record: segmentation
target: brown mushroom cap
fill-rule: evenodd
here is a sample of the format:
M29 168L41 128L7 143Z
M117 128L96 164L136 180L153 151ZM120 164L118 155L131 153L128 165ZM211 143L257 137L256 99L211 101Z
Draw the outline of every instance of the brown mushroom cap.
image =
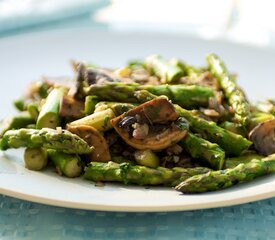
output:
M176 143L185 137L187 133L187 128L184 129L174 124L173 122L178 119L178 115L175 110L173 105L165 98L160 97L140 105L137 107L111 120L110 122L117 132L127 144L137 149L144 150L142 149L160 150L164 149ZM133 137L132 133L129 129L134 122L145 124L149 124L149 129L148 133L146 137L140 139ZM126 127L122 125L130 125Z
M150 101L144 103L132 109L125 113L123 117L130 116L135 116L139 115L141 119L140 120L144 123L152 124L155 123L165 123L169 121L174 121L179 117L173 105L164 97L158 97Z
M249 137L249 138L254 144L255 149L261 154L265 155L269 155L275 153L275 119L271 119L266 121L259 124L250 132Z
M90 153L90 157L91 161L103 162L107 162L111 160L111 156L109 150L108 145L105 139L99 131L98 131L93 127L85 125L79 125L77 126L69 126L68 129L71 132L77 135L87 142L89 145L94 147L94 150Z

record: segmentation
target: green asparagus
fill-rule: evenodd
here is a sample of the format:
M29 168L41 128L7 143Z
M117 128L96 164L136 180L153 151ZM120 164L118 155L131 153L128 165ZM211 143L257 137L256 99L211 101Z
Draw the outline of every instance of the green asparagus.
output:
M227 97L229 103L235 112L235 119L240 123L245 126L248 124L250 113L250 109L249 104L245 97L243 93L239 88L236 83L236 81L229 73L221 59L216 55L214 54L209 54L206 59L208 63L211 72L218 80L220 84L220 85L224 92L226 97Z
M183 181L175 187L175 189L184 193L197 193L202 192L213 191L227 188L232 186L238 183L247 182L264 175L270 174L275 172L275 154L274 154L260 160L256 159L252 160L248 163L244 163L240 164L234 168L216 171L209 172L204 174L200 174L189 178Z
M213 169L218 170L223 169L225 158L225 153L217 144L213 143L210 142L195 135L191 133L187 133L189 134L182 140L178 143L179 145L183 146L183 147L192 157L197 159L208 165Z
M85 99L85 104L84 111L86 115L90 115L90 114L94 113L95 107L98 102L98 97L93 95L89 96L88 95Z
M168 62L169 65L180 68L182 71L182 76L188 75L187 74L187 65L181 60L177 58L171 58Z
M137 163L140 165L149 167L154 168L158 167L160 162L159 158L156 153L149 149L145 149L147 150L137 150L134 152L134 156Z
M61 120L60 119L59 113L60 105L61 100L64 94L64 89L62 88L54 88L50 93L47 98L45 103L42 107L41 111L39 114L37 121L37 127L38 129L47 128L55 128L60 125Z
M258 154L254 152L252 152L252 153L248 151L248 152L238 157L227 158L225 161L225 169L229 168L233 168L242 163L248 163L252 161L254 159L259 159L259 160L263 158L264 156Z
M111 161L107 163L95 162L91 162L85 169L84 178L96 182L103 182L107 181L116 182L122 182L126 184L151 185L159 185L174 186L180 182L192 176L210 171L210 169L202 167L193 168L187 169L177 167L172 169L162 168L164 167L151 168L143 166L136 165L132 165L128 163L124 163L118 164Z
M113 110L109 108L108 109L98 112L96 112L83 118L76 120L68 124L68 127L72 126L87 125L95 128L99 131L106 131L111 129L112 127L113 126L109 123L111 119L116 117L116 116Z
M48 162L48 157L47 152L45 149L38 147L40 148L26 148L24 155L24 157L25 167L31 170L38 171L39 171L46 167Z
M39 113L39 107L37 103L35 102L31 103L29 103L27 107L28 112L31 117L36 121L38 119Z
M54 150L48 150L48 153L51 160L52 160L56 167L57 172L61 175L72 178L77 177L81 175L83 169L83 165L79 156L77 155L68 154L63 152L59 152Z
M17 115L4 119L0 124L0 139L4 134L4 133L8 131L9 130L22 128L26 127L30 124L31 124L35 123L34 119L26 112L22 112Z
M242 136L245 137L247 136L247 132L246 130L241 124L227 121L226 121L222 123L221 122L220 127L221 127L229 131Z
M200 134L202 138L206 139L211 142L216 143L223 149L225 150L226 154L231 155L239 156L243 151L247 149L251 146L252 142L241 136L226 130L220 127L216 123L209 121L205 120L196 116L190 111L184 109L177 105L174 105L179 115L185 118L189 122L191 130L196 133Z
M122 114L135 107L135 105L133 104L128 103L108 102L100 102L96 104L95 108L94 113L90 115L72 122L67 125L69 126L86 125L91 126L95 128L100 131L106 131L111 129L112 125L110 124L110 120Z
M148 57L145 61L146 68L150 70L157 76L165 83L170 83L176 81L184 75L184 71L183 70L179 65L177 61L167 61L158 55L153 55Z
M142 85L135 83L129 83L129 84L121 82L109 82L111 83L98 84L94 84L90 86L85 88L85 95L96 95L100 101L112 101L132 103L139 103L139 101L135 95L135 91L142 90L146 90L153 94L158 96L163 95L167 96L174 103L178 104L183 107L189 109L200 107L204 107L208 106L209 98L214 96L214 92L211 88L194 85L157 85L159 86L151 85Z
M209 98L214 96L213 90L211 88L194 85L186 85L180 84L182 85L158 85L160 86L144 85L144 86L137 89L138 90L146 90L157 96L164 95L168 97L173 103L178 104L183 107L189 109L208 106L208 104Z
M14 101L13 102L14 107L19 111L23 111L27 110L26 106L27 104L25 99L23 98L19 98L21 99L18 99Z
M195 68L194 66L188 65L186 67L186 72L187 76L192 78L195 79L199 77L202 73L200 69Z
M144 103L153 99L157 98L158 96L155 95L146 90L138 90L134 92L134 95L138 101L138 102L143 103Z
M77 154L86 154L91 153L92 149L84 140L80 138L76 135L69 132L65 130L60 131L48 128L44 128L40 130L34 129L25 129L24 128L17 130L10 130L5 133L0 141L0 150L6 150L10 148L17 148L24 147L33 148L42 147L46 149L53 149L64 152L68 153Z

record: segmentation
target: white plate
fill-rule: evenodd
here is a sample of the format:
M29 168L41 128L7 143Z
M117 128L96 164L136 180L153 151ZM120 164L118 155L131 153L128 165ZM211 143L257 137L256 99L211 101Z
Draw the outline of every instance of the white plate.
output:
M47 32L3 39L0 42L0 79L1 83L0 94L1 109L0 117L6 116L12 112L11 102L14 98L18 97L26 84L42 74L57 75L71 74L68 63L68 59L85 59L104 66L122 66L128 59L140 58L153 53L159 53L167 57L176 56L184 59L188 62L197 65L204 64L205 53L216 52L224 59L230 69L239 73L240 78L239 82L246 90L250 98L255 99L272 97L275 86L274 82L273 65L275 61L275 55L272 50L241 46L219 41L213 42L194 39L189 37L141 34L94 32L88 29L72 30ZM58 206L96 210L119 211L171 211L197 209L233 205L262 199L275 196L275 176L268 176L247 184L240 185L223 191L194 195L185 195L168 188L152 188L148 189L141 187L108 184L104 187L95 187L93 183L80 179L69 179L61 177L50 171L44 172L34 172L23 168L21 151L9 151L1 154L0 169L0 193L27 200Z

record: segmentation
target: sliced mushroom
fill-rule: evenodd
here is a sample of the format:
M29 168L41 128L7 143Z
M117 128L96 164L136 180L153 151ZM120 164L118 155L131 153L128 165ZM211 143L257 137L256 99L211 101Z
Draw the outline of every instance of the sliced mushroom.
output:
M60 106L60 116L63 117L70 117L76 119L77 119L81 118L85 116L84 111L84 102L77 100L76 99L69 96L63 96Z
M77 135L86 141L89 145L94 147L94 149L90 155L90 160L93 161L103 162L107 162L111 160L111 158L108 145L105 139L100 132L99 132L94 128L90 126L84 125L80 125L78 126L69 126L68 129L71 132Z
M269 155L275 153L275 119L271 119L266 121L259 124L250 132L249 137L249 138L254 144L255 149L261 154L265 155Z
M124 114L123 118L126 117L130 118L134 118L137 120L134 122L151 124L157 123L161 124L166 123L170 121L174 121L179 117L173 105L168 101L166 97L159 97L138 106L137 107L130 110Z
M162 150L176 143L185 137L188 130L188 124L185 119L179 118L172 104L165 98L160 97L147 102L111 120L111 124L126 143L137 149L141 149Z

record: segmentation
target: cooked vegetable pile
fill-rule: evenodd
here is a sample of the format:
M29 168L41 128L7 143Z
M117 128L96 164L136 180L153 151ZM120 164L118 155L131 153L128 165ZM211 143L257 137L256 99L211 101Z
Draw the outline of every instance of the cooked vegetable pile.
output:
M218 190L230 187L238 183L250 181L258 177L275 172L275 104L271 99L255 104L250 103L241 88L237 84L235 75L228 71L221 59L216 54L209 54L206 58L206 66L197 68L175 58L167 60L158 55L152 55L141 61L132 61L122 68L114 69L101 68L82 62L72 62L75 78L54 78L44 77L30 85L23 96L14 102L14 106L18 109L19 113L2 121L0 128L0 149L4 151L11 148L26 147L24 156L25 166L31 170L41 170L47 167L55 166L57 173L69 177L78 177L82 175L87 179L96 182L120 182L127 184L170 186L184 193L195 193Z

